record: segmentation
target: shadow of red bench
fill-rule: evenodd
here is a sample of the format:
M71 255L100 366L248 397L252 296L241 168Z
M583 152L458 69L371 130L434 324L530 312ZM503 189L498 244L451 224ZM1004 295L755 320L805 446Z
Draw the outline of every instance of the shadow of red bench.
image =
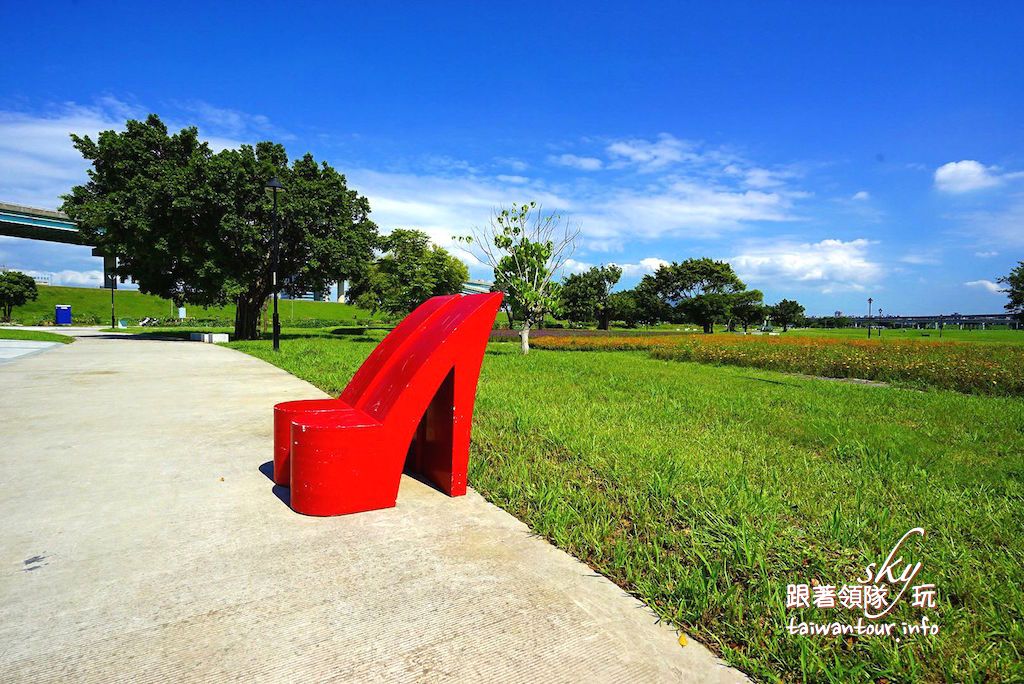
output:
M503 294L497 293L473 295L455 295L432 298L410 313L377 347L365 361L338 399L294 401L277 404L274 410L274 482L291 488L291 507L299 513L321 516L345 514L394 506L403 469L420 474L450 496L465 495L473 407L479 374L486 346Z

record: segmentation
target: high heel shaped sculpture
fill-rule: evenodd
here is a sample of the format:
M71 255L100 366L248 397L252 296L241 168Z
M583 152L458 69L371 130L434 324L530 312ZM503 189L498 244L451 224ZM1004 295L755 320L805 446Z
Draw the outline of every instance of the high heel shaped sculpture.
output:
M431 298L418 307L399 323L378 345L357 371L338 399L299 400L279 403L274 407L274 457L273 478L276 485L290 487L290 432L292 421L299 416L334 412L355 405L375 376L404 348L404 344L434 316L455 303L461 295L450 295Z
M355 375L339 399L286 402L275 407L275 482L291 486L291 506L299 513L322 516L337 515L394 506L403 467L419 473L452 497L465 494L472 416L478 378L486 346L502 297L501 293L433 298L414 311L383 341Z

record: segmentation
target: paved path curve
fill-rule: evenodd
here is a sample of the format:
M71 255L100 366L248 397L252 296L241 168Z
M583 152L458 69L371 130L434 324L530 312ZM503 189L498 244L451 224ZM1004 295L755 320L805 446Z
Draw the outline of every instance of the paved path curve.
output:
M0 364L9 363L24 357L40 353L59 344L58 342L53 342L29 340L4 339L0 338Z
M406 477L395 509L320 520L295 514L279 499L261 468L271 455L271 406L276 401L324 396L305 382L241 353L207 344L93 336L0 367L0 521L0 668L5 682L216 681L588 681L737 681L742 678L693 641L681 649L672 630L657 624L651 611L585 566L529 533L527 527L474 493L454 500Z

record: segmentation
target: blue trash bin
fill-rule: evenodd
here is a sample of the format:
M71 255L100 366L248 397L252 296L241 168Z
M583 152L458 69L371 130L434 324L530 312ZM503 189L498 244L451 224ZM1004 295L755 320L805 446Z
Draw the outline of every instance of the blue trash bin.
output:
M72 309L70 305L55 305L55 321L56 325L72 325Z

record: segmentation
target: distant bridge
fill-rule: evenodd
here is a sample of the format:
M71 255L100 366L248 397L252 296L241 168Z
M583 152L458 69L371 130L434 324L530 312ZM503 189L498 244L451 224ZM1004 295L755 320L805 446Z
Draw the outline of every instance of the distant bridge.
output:
M852 327L881 326L892 328L954 326L961 328L984 328L995 325L1005 325L1012 328L1022 327L1013 315L1004 312L989 314L962 314L958 313L910 316L843 316L851 321ZM811 318L818 320L826 318L834 318L829 316L817 316Z
M75 222L62 212L0 202L0 235L68 244L91 246L85 239Z
M85 237L75 222L62 212L0 202L0 235L21 238L74 245L93 246L92 255L103 258L104 287L117 289L116 278L113 274L116 263L115 257L105 255L89 241Z

